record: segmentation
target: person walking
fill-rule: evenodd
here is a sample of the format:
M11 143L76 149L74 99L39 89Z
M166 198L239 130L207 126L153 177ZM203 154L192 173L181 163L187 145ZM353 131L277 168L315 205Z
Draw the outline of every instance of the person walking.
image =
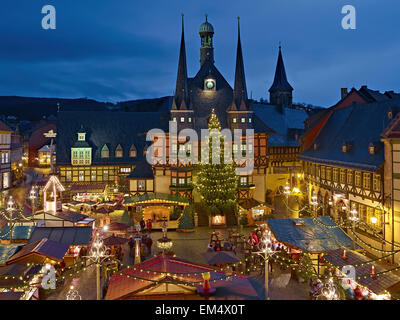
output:
M133 248L135 245L135 241L131 235L130 238L128 242L128 244L130 248L130 253L132 253L133 249Z
M150 234L149 234L146 239L146 243L145 243L147 247L148 251L148 255L151 255L152 244L153 242L151 237Z
M146 225L146 224L143 218L140 220L141 233L142 232L144 232Z
M153 220L149 219L147 221L147 228L149 233L151 233L152 229L152 221Z

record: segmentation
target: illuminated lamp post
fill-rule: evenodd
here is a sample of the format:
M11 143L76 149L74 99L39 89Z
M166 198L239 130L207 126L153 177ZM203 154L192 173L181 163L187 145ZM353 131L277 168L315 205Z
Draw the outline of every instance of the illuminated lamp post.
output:
M290 191L290 187L288 182L287 181L284 188L284 192L283 193L285 194L287 203L286 206L286 212L288 218L289 215L289 208L288 210L289 204L289 196L291 192Z
M165 217L163 217L162 227L163 237L157 240L157 245L159 249L161 249L163 254L168 251L172 248L173 244L172 240L167 237L167 218Z
M109 257L106 253L108 249L104 244L98 232L96 232L90 249L88 258L93 261L96 265L96 286L97 300L101 300L100 281L100 267L103 261Z
M359 220L358 216L358 212L356 208L354 203L353 202L352 208L349 213L349 219L352 223L353 241L353 250L355 250L355 225Z
M265 271L265 284L266 300L269 300L269 286L268 282L269 264L269 260L272 255L276 253L277 252L273 250L272 244L271 233L270 231L264 231L264 233L262 237L257 246L259 250L259 251L253 253L260 256L264 259Z
M313 190L311 198L311 200L310 204L312 205L313 209L313 213L316 218L317 214L317 206L318 204L317 197L314 190Z
M32 189L31 187L29 198L31 199L32 211L32 215L34 215L35 211L35 207L37 195L36 188L32 186Z
M12 242L12 228L13 228L12 224L13 216L13 212L15 209L15 201L14 201L12 196L11 195L7 203L7 208L6 210L9 214L9 221L10 227L9 225L10 241L10 245Z

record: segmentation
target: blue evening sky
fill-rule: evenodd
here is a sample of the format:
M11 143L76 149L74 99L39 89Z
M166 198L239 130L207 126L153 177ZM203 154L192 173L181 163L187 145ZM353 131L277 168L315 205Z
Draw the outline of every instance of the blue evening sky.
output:
M334 104L339 98L341 87L358 87L365 84L374 89L400 91L400 42L398 38L400 23L400 5L398 0L240 0L218 0L208 1L178 0L83 0L79 1L63 0L1 0L0 18L0 95L13 95L43 97L85 97L112 102L130 99L158 97L172 94L175 85L181 28L181 13L185 13L185 31L189 76L194 76L199 69L199 28L206 12L215 30L214 41L216 66L233 86L237 36L237 15L241 17L241 34L248 91L253 93L253 98L268 97L267 91L273 80L279 41L281 41L288 79L294 88L294 101L326 106ZM47 4L54 5L57 11L57 30L42 30L41 25L41 7ZM341 26L341 8L347 4L355 6L357 13L357 30L343 30Z

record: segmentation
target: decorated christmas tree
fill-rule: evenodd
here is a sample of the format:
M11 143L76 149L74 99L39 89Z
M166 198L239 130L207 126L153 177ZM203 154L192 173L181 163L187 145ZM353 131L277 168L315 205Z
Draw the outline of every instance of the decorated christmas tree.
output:
M178 230L193 230L194 228L194 222L193 211L188 205L184 210L183 214L180 220L179 219Z
M237 178L235 170L232 164L228 164L224 163L224 139L221 133L221 126L213 108L210 118L208 127L210 134L208 140L208 163L203 158L199 165L199 169L196 186L201 196L203 204L207 207L211 215L215 215L219 214L223 215L227 208L233 208L236 202L235 192L237 185ZM219 140L219 144L214 142ZM207 150L206 147L202 151Z

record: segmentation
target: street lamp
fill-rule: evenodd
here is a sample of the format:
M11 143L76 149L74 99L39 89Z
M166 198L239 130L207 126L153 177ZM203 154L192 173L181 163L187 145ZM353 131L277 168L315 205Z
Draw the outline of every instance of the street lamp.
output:
M257 246L259 250L259 251L253 253L260 256L264 259L265 269L265 284L266 296L266 300L269 300L269 287L268 282L269 264L269 260L272 255L276 253L276 251L274 251L272 246L271 231L267 231L265 230Z
M108 258L110 256L106 254L108 248L104 245L103 241L98 232L96 232L90 249L88 258L93 261L96 265L96 284L97 300L101 300L100 287L100 266L104 260Z
M287 202L286 207L286 212L287 218L289 214L288 210L289 202L289 196L291 192L290 189L289 183L287 181L284 188L284 192L283 193L285 194Z
M29 199L31 199L32 209L32 215L34 215L35 211L35 201L37 197L37 195L35 187L32 186L31 190L30 191Z
M15 201L14 201L12 196L10 196L9 200L7 202L7 206L6 210L9 214L9 221L10 225L9 229L10 235L10 245L12 242L12 228L13 212L15 209Z
M162 227L163 237L157 240L157 244L158 248L162 250L162 253L164 253L172 248L173 244L172 240L167 237L167 218L165 217L163 217Z
M352 208L349 213L349 217L348 218L352 223L353 241L353 250L355 250L355 225L359 220L358 216L358 212L356 208L354 203L353 202Z
M314 216L318 215L316 213L316 209L318 204L317 197L314 190L313 190L311 198L311 202L310 203L313 207Z

